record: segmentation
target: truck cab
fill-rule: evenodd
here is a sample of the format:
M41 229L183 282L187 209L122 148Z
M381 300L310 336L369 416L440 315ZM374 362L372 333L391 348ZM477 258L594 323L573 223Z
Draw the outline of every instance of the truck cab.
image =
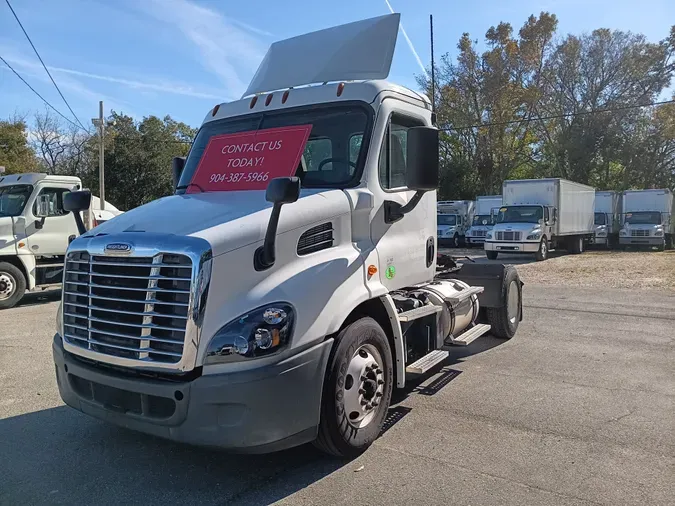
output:
M475 213L471 225L466 233L466 243L468 247L484 244L486 235L493 228L495 219L501 206L502 200L501 194L496 196L480 196L476 198Z
M394 388L405 388L408 376L424 374L447 358L449 346L464 346L489 332L506 340L514 336L522 315L522 285L513 266L460 265L438 254L436 239L436 190L438 182L438 131L432 124L431 104L424 95L383 80L388 75L400 18L392 14L273 43L242 100L217 105L208 112L186 159L174 159L176 193L127 212L72 241L67 252L63 297L52 347L59 389L63 402L87 414L138 431L188 443L260 454L310 442L332 455L350 458L366 450L380 433Z
M466 244L466 234L473 221L475 204L473 201L463 200L457 201L439 201L437 204L438 217L437 215L437 234L439 245L451 247L458 247Z
M622 226L619 232L619 242L622 247L634 246L639 247L656 247L660 250L673 248L673 236L675 232L675 220L673 220L674 206L673 193L668 189L649 189L647 190L635 190L625 191L623 195L622 211L623 215Z

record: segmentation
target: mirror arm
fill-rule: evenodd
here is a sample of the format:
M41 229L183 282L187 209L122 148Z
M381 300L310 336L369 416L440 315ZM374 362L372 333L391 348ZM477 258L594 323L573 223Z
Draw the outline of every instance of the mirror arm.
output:
M402 206L401 204L388 200L384 202L385 223L391 224L396 222L403 218L405 214L409 213L411 211L416 207L424 195L425 191L419 190L413 196L408 203Z
M279 219L282 203L275 203L272 209L263 245L256 250L254 256L254 267L256 271L261 271L266 270L273 266L275 262L275 245Z
M79 235L82 235L86 233L86 228L81 217L80 212L76 211L73 211L74 218L76 223Z
M39 230L43 228L44 226L45 221L46 217L44 216L43 216L39 218L41 219L35 221L35 228Z

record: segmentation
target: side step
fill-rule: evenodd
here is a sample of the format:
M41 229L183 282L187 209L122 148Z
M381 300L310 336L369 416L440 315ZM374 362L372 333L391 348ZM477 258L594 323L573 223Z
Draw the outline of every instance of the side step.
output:
M480 294L484 291L484 287L477 286L473 287L460 291L455 297L449 297L445 299L445 302L449 303L453 305L456 305L474 295Z
M465 346L470 344L477 339L483 335L491 330L491 325L487 324L478 324L461 334L459 337L455 338L451 335L448 338L445 343L447 345L453 344L456 345Z
M409 322L442 311L442 307L431 304L428 304L423 306L406 311L398 314L398 318L400 322Z
M449 352L445 350L434 350L406 367L406 372L413 374L423 374L447 358L449 354Z

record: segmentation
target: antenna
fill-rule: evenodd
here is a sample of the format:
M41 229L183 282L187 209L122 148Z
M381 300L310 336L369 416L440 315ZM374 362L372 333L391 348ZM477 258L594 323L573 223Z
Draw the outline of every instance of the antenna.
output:
M436 125L435 99L435 73L434 50L434 45L433 22L433 15L430 15L430 39L431 61L431 91L432 97L431 96L432 117L432 124Z

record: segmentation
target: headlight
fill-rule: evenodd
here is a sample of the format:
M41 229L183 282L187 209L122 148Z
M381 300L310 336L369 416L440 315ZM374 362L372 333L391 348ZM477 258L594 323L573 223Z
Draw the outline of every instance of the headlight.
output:
M206 355L205 364L215 364L254 359L278 353L289 343L292 333L294 321L294 311L291 305L286 303L273 303L262 307L240 316L223 327L214 335L208 346Z
M656 229L654 235L657 236L663 236L663 229Z
M597 231L597 236L600 237L606 237L607 235L607 231L605 229L601 229Z
M625 236L627 235L627 231L622 229L623 230L619 230L621 231L619 232L621 236Z
M531 234L527 236L526 240L538 240L540 239L542 234L540 230L538 230L531 233Z
M486 233L486 239L492 239L493 235L494 234L490 231Z

